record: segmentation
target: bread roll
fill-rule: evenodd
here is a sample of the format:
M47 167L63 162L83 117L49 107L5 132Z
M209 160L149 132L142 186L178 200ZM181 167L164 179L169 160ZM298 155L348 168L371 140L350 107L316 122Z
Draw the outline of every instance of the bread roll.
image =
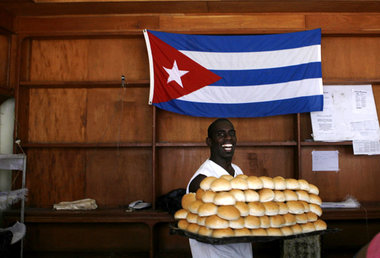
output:
M295 216L296 218L296 222L299 224L304 224L308 222L308 218L306 214L304 213L300 214L296 214Z
M187 210L189 210L190 205L196 200L196 196L195 193L188 193L183 196L181 201L182 207L183 208Z
M213 230L208 228L204 226L200 226L199 231L198 229L198 234L204 236L212 236L212 234Z
M231 186L230 181L222 177L213 181L210 186L210 189L215 192L228 191L232 190L231 189Z
M235 177L237 178L241 178L245 180L249 177L248 176L244 174L240 174Z
M271 224L270 222L270 218L269 217L264 215L264 216L257 217L260 219L260 227L263 228L269 228Z
M279 202L284 202L286 201L284 192L279 190L275 190L274 193L275 194L274 197L274 201Z
M268 236L283 236L283 234L279 228L270 228L266 229Z
M199 207L198 211L198 215L203 217L205 216L209 216L217 214L218 206L212 203L204 203Z
M296 224L296 220L295 215L288 213L289 214L284 214L283 217L285 221L284 225L287 226L291 226Z
M254 176L250 176L246 179L248 186L248 188L254 190L258 190L263 188L263 182L258 177Z
M310 210L310 212L312 212L316 214L316 215L320 217L322 214L322 209L320 208L321 207L315 204L309 204Z
M191 213L189 212L186 218L186 220L190 223L195 223L195 224L197 223L198 215L193 213Z
M274 216L270 216L269 218L270 220L270 226L273 228L279 228L285 225L285 220L282 215L278 215Z
M240 228L242 229L234 229L234 236L238 237L241 236L249 236L251 235L251 231L249 229L245 228Z
M197 224L201 226L205 226L205 221L207 217L204 217L198 216L197 220Z
M319 195L319 191L318 187L314 185L309 183L309 193L312 194Z
M190 212L196 214L198 214L198 211L199 207L204 203L200 200L196 200L190 204L189 209Z
M284 236L288 236L293 235L293 229L292 231L291 227L287 226L283 227L280 228L280 229L282 233Z
M299 224L294 224L296 225L292 225L291 228L294 234L299 234L303 233L303 229L302 228Z
M233 179L234 177L233 176L229 174L224 174L226 175L221 175L223 176L219 177L225 179L229 181Z
M233 237L234 235L234 231L230 228L227 228L223 229L214 229L212 233L212 237L217 238L229 237Z
M212 216L207 217L205 223L206 226L211 229L221 229L228 228L229 226L229 222L226 220L221 218L216 215L212 215Z
M302 190L297 190L295 191L297 195L299 201L304 201L309 202L309 195L306 191Z
M274 183L273 179L267 176L263 176L259 177L263 183L263 188L274 189Z
M289 212L289 213L294 214L300 214L304 213L304 207L302 203L297 201L288 201L287 204Z
M318 195L312 194L310 194L309 202L320 206L322 204L322 200L321 199Z
M308 202L302 201L298 201L300 202L300 204L301 202L304 207L304 212L306 213L310 211L310 207Z
M289 189L283 191L283 192L285 196L286 201L296 201L298 200L298 196L297 195L293 190L287 190Z
M240 213L238 209L235 206L231 205L222 205L224 206L219 206L217 211L217 215L221 218L227 220L236 220L240 217Z
M313 223L315 228L315 230L319 231L322 230L326 230L327 228L327 224L322 220L320 219L318 220Z
M279 206L279 210L278 214L283 215L288 213L289 212L287 204L283 202L277 202L278 208Z
M188 212L188 211L184 209L179 209L181 210L177 210L174 215L174 218L177 220L182 219L186 219Z
M236 202L235 207L239 210L241 218L242 217L244 217L249 215L249 208L248 204L247 204L244 202Z
M300 189L299 183L297 179L292 178L288 178L284 180L286 180L286 188L292 190L296 190Z
M313 223L309 222L309 223L302 224L300 225L302 229L302 233L307 233L315 231L315 227Z
M306 180L302 179L298 179L299 186L300 190L304 190L308 192L309 190L309 184Z
M258 229L251 229L251 235L254 236L267 236L267 232L266 229L260 228Z
M273 178L274 185L274 189L277 190L285 190L286 188L286 182L285 178L284 178L280 176L277 176Z
M246 228L252 229L256 228L260 228L261 223L259 218L255 216L250 216L250 215L244 218L244 224Z
M263 203L262 203L265 209L265 215L272 216L274 215L278 215L279 211L279 207L277 203L275 202L265 202Z
M187 228L189 224L187 220L183 219L180 219L177 224L178 228L183 229L181 230L186 230L186 228Z
M211 177L207 177L202 180L200 184L200 188L206 191L209 190L210 190L211 183L217 179L216 177L210 176Z
M232 190L233 189L237 189L244 190L248 189L248 185L246 180L242 178L238 177L233 178L230 182Z
M260 198L258 193L254 190L250 189L244 191L245 197L245 201L248 202L252 202L259 201Z
M318 220L318 217L315 213L311 212L307 212L306 214L307 216L308 222L314 222Z
M191 225L190 223L186 229L188 231L192 233L197 234L200 227L198 224L195 224L191 223Z
M245 219L242 217L237 218L239 219L229 221L229 227L233 229L241 229L245 227Z
M217 192L214 199L214 204L219 205L235 205L236 201L234 197L231 193L227 192Z
M229 191L234 197L237 202L245 202L246 200L245 194L242 190L238 189L231 189L233 190Z
M273 190L266 188L259 190L259 194L260 202L266 202L273 201L274 197L275 194L274 194Z
M196 191L196 199L198 200L202 200L202 197L205 192L206 191L201 188L197 188L199 189Z
M249 215L256 216L261 216L265 215L265 209L264 205L260 202L250 202L249 204L248 202L249 211Z
M214 200L216 193L212 191L206 190L208 191L205 191L201 198L204 203L213 203L214 201Z

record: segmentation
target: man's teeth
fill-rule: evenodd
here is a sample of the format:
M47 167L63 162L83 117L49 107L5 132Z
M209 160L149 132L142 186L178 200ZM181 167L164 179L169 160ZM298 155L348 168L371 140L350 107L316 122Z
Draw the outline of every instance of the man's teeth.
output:
M232 144L223 144L222 147L227 151L231 151L233 146Z

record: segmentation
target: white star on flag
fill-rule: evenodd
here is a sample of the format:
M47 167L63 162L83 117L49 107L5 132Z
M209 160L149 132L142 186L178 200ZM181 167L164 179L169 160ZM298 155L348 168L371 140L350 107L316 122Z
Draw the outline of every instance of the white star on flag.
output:
M167 68L163 67L169 75L169 77L167 81L167 83L172 82L170 81L174 81L176 82L183 88L181 77L190 71L180 70L179 70L175 59L172 69Z

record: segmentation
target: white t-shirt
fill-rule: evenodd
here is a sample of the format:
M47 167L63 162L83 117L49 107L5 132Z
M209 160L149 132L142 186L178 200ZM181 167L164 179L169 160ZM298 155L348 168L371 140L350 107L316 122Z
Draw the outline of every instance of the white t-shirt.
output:
M238 257L245 258L253 257L252 251L252 247L251 243L238 243L218 245L214 245L201 242L194 239L189 239L190 246L193 258L240 258ZM219 177L223 175L229 175L229 173L223 168L214 162L208 159L201 166L195 173L189 182L187 189L187 194L189 191L189 186L191 182L196 176L200 175ZM235 173L234 177L243 173L241 169L236 165L232 163Z

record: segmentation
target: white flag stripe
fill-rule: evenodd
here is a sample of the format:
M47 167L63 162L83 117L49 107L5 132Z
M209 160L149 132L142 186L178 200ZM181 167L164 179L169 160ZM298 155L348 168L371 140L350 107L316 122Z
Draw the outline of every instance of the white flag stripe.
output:
M177 99L179 100L195 102L217 103L222 104L228 104L247 103L271 101L299 97L318 95L323 94L322 78L317 78L315 79L308 79L283 83L266 85L254 86L229 87L207 86Z
M311 62L321 62L320 45L314 45L312 46L282 50L273 51L253 52L210 52L188 51L179 51L201 65L206 68L212 70L241 70L264 69L289 66L308 63Z

